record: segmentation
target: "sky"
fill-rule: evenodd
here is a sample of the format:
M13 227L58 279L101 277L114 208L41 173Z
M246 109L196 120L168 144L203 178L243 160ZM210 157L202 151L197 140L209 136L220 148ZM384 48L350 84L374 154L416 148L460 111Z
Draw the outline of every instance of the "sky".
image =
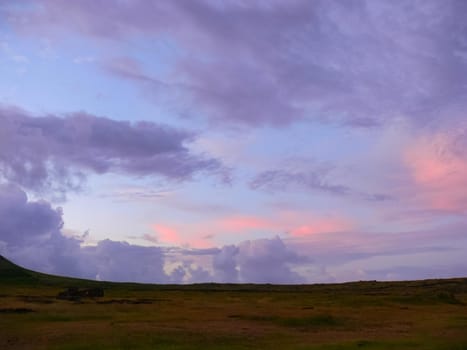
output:
M239 283L316 283L364 280L400 280L467 276L467 5L464 0L367 0L214 1L210 0L145 1L141 0L0 0L0 254L23 266L49 273L101 280L170 283L226 282Z

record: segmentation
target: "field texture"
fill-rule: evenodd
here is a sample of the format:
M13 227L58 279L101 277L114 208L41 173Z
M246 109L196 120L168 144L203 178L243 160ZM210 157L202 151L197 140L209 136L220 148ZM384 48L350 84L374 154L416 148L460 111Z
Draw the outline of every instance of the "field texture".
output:
M426 349L467 350L467 279L434 280L402 282L361 282L342 284L295 286L257 285L230 285L208 284L182 286L105 283L50 276L22 269L0 257L0 349L329 349ZM67 287L87 288L97 286L104 289L104 297L61 300L55 297Z

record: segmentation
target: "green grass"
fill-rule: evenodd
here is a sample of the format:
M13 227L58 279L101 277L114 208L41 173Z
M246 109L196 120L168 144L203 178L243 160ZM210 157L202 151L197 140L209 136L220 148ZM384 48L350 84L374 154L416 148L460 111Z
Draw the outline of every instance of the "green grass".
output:
M47 275L23 269L0 257L0 349L224 349L396 349L467 350L467 279L391 282L363 282L296 286L268 285L201 284L188 286L98 282ZM105 297L76 302L56 299L57 293L70 286L80 287L99 286L105 289ZM15 310L30 310L30 312L15 312Z

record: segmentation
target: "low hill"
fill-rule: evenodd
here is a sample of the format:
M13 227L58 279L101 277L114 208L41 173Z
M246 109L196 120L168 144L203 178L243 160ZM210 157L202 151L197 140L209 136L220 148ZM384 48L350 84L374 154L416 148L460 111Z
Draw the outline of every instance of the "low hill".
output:
M8 280L15 281L21 281L19 280L26 281L32 278L31 272L13 263L0 255L0 277L3 282Z
M372 281L364 281L341 283L298 285L249 284L205 283L185 285L163 284L148 284L128 282L115 282L99 281L52 275L29 270L17 265L0 255L0 284L39 285L61 287L75 286L84 287L99 287L116 289L147 290L217 291L272 292L307 292L326 293L333 295L357 294L377 297L390 295L397 296L403 299L412 299L417 300L421 303L442 301L448 303L457 303L456 294L467 294L467 278L457 278L386 282Z
M59 286L57 287L72 285L94 286L101 282L96 281L51 275L34 271L21 267L0 255L0 285L40 285Z

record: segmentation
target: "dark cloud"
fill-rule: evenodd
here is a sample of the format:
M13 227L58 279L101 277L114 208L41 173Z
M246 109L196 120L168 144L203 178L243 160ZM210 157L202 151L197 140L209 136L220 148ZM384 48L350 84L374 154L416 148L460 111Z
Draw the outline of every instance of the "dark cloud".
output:
M289 250L280 238L277 237L272 239L261 239L242 242L238 245L224 246L213 258L214 277L216 281L223 282L258 283L266 283L287 284L300 283L304 282L304 278L292 270L292 265L303 263L306 259Z
M95 247L82 247L80 238L65 236L62 231L62 210L52 208L48 202L42 201L28 201L26 193L14 185L0 185L0 243L1 253L29 268L49 273L85 278L119 281L158 282L165 282L169 280L163 270L164 254L160 248L135 246L127 243L108 240L100 241Z
M224 246L221 250L217 248L167 251L178 263L169 275L164 269L166 254L165 250L159 247L146 247L108 240L99 241L96 246L82 246L81 237L66 236L62 231L63 222L61 209L53 209L47 201L29 201L25 192L15 185L0 185L0 253L29 268L49 273L84 278L117 281L128 281L150 283L195 283L216 281L221 282L288 283L301 282L302 278L291 270L291 266L304 260L288 249L279 238L247 241L235 246ZM212 256L212 275L210 270L192 261L184 260L186 256L199 257Z
M170 248L166 252L174 264L181 260L185 261L178 265L171 274L177 276L186 283L201 282L233 283L277 283L281 284L294 283L303 283L306 279L295 271L295 267L309 263L310 259L302 255L297 254L287 246L281 238L276 237L271 239L258 239L245 241L234 245L226 245L219 248L195 249ZM198 265L204 259L203 266ZM205 260L206 256L211 261Z
M363 193L361 194L363 198L370 201L381 202L391 200L395 199L394 198L394 197L390 195L381 193L377 193L367 194Z
M178 249L178 251L177 252L183 255L190 256L196 256L211 255L216 254L220 252L219 248L199 248L197 249Z
M150 122L141 122L133 123L113 120L84 113L76 113L61 117L52 115L36 117L20 110L9 108L0 108L0 173L5 180L16 183L30 189L38 190L45 187L50 187L63 191L68 188L78 188L87 172L99 173L118 172L133 175L154 175L176 180L188 179L198 171L221 172L222 166L218 160L194 154L185 145L195 137L190 133Z
M222 283L235 282L239 280L238 276L239 272L237 266L236 257L239 252L239 247L232 245L225 246L218 252L213 257L212 265L213 267L215 280Z
M183 268L187 277L183 279L185 283L208 283L213 281L213 278L209 271L202 267L198 265L194 265L188 262L184 264L183 263Z
M47 201L28 201L27 194L15 185L2 184L0 188L0 221L2 222L0 230L0 239L5 255L12 256L29 267L52 273L62 274L79 275L77 255L80 249L78 240L63 236L61 232L63 224L62 217L62 212L60 208L54 209Z
M272 239L261 239L243 242L239 245L238 262L240 281L244 282L267 283L288 284L304 282L304 278L290 268L292 264L303 263L306 259L289 250L280 238L278 237Z
M94 264L97 269L95 278L100 280L119 281L123 282L128 281L132 281L146 283L163 283L168 281L168 277L163 269L164 263L164 255L162 250L157 247L147 247L132 245L126 242L118 242L107 239L99 242L96 247L90 247L82 248L84 255L89 257L94 260Z
M249 183L251 189L257 190L261 190L272 193L279 192L283 192L295 188L300 190L315 191L340 196L350 196L353 198L363 199L369 201L380 202L394 199L391 195L376 193L367 193L359 191L344 185L334 184L327 179L331 169L327 167L318 168L314 170L294 170L280 169L263 171L255 176Z
M301 0L285 2L189 1L151 2L143 1L117 2L109 6L106 1L24 0L21 7L2 2L0 16L14 29L23 33L50 37L75 33L94 39L112 39L124 42L136 36L171 42L180 51L173 59L173 78L159 77L153 72L145 72L136 60L120 59L124 64L109 63L108 70L119 76L150 87L161 86L165 89L176 89L185 105L189 100L203 114L215 121L253 125L281 125L302 119L327 120L357 127L371 127L404 115L419 123L425 123L437 117L444 108L455 105L460 112L466 108L462 98L466 93L467 53L465 16L467 3L461 0L431 1L313 1Z
M298 171L276 170L269 170L259 173L250 183L250 187L253 189L261 189L273 192L286 190L292 186L297 186L311 190L317 190L333 194L344 195L348 194L351 190L347 187L342 185L334 185L327 183L326 178L325 180L326 173L322 171Z
M28 202L26 194L20 189L14 185L0 184L0 239L9 245L14 246L20 246L31 241L39 243L52 237L61 230L63 224L61 208L53 209L50 204L44 201Z

